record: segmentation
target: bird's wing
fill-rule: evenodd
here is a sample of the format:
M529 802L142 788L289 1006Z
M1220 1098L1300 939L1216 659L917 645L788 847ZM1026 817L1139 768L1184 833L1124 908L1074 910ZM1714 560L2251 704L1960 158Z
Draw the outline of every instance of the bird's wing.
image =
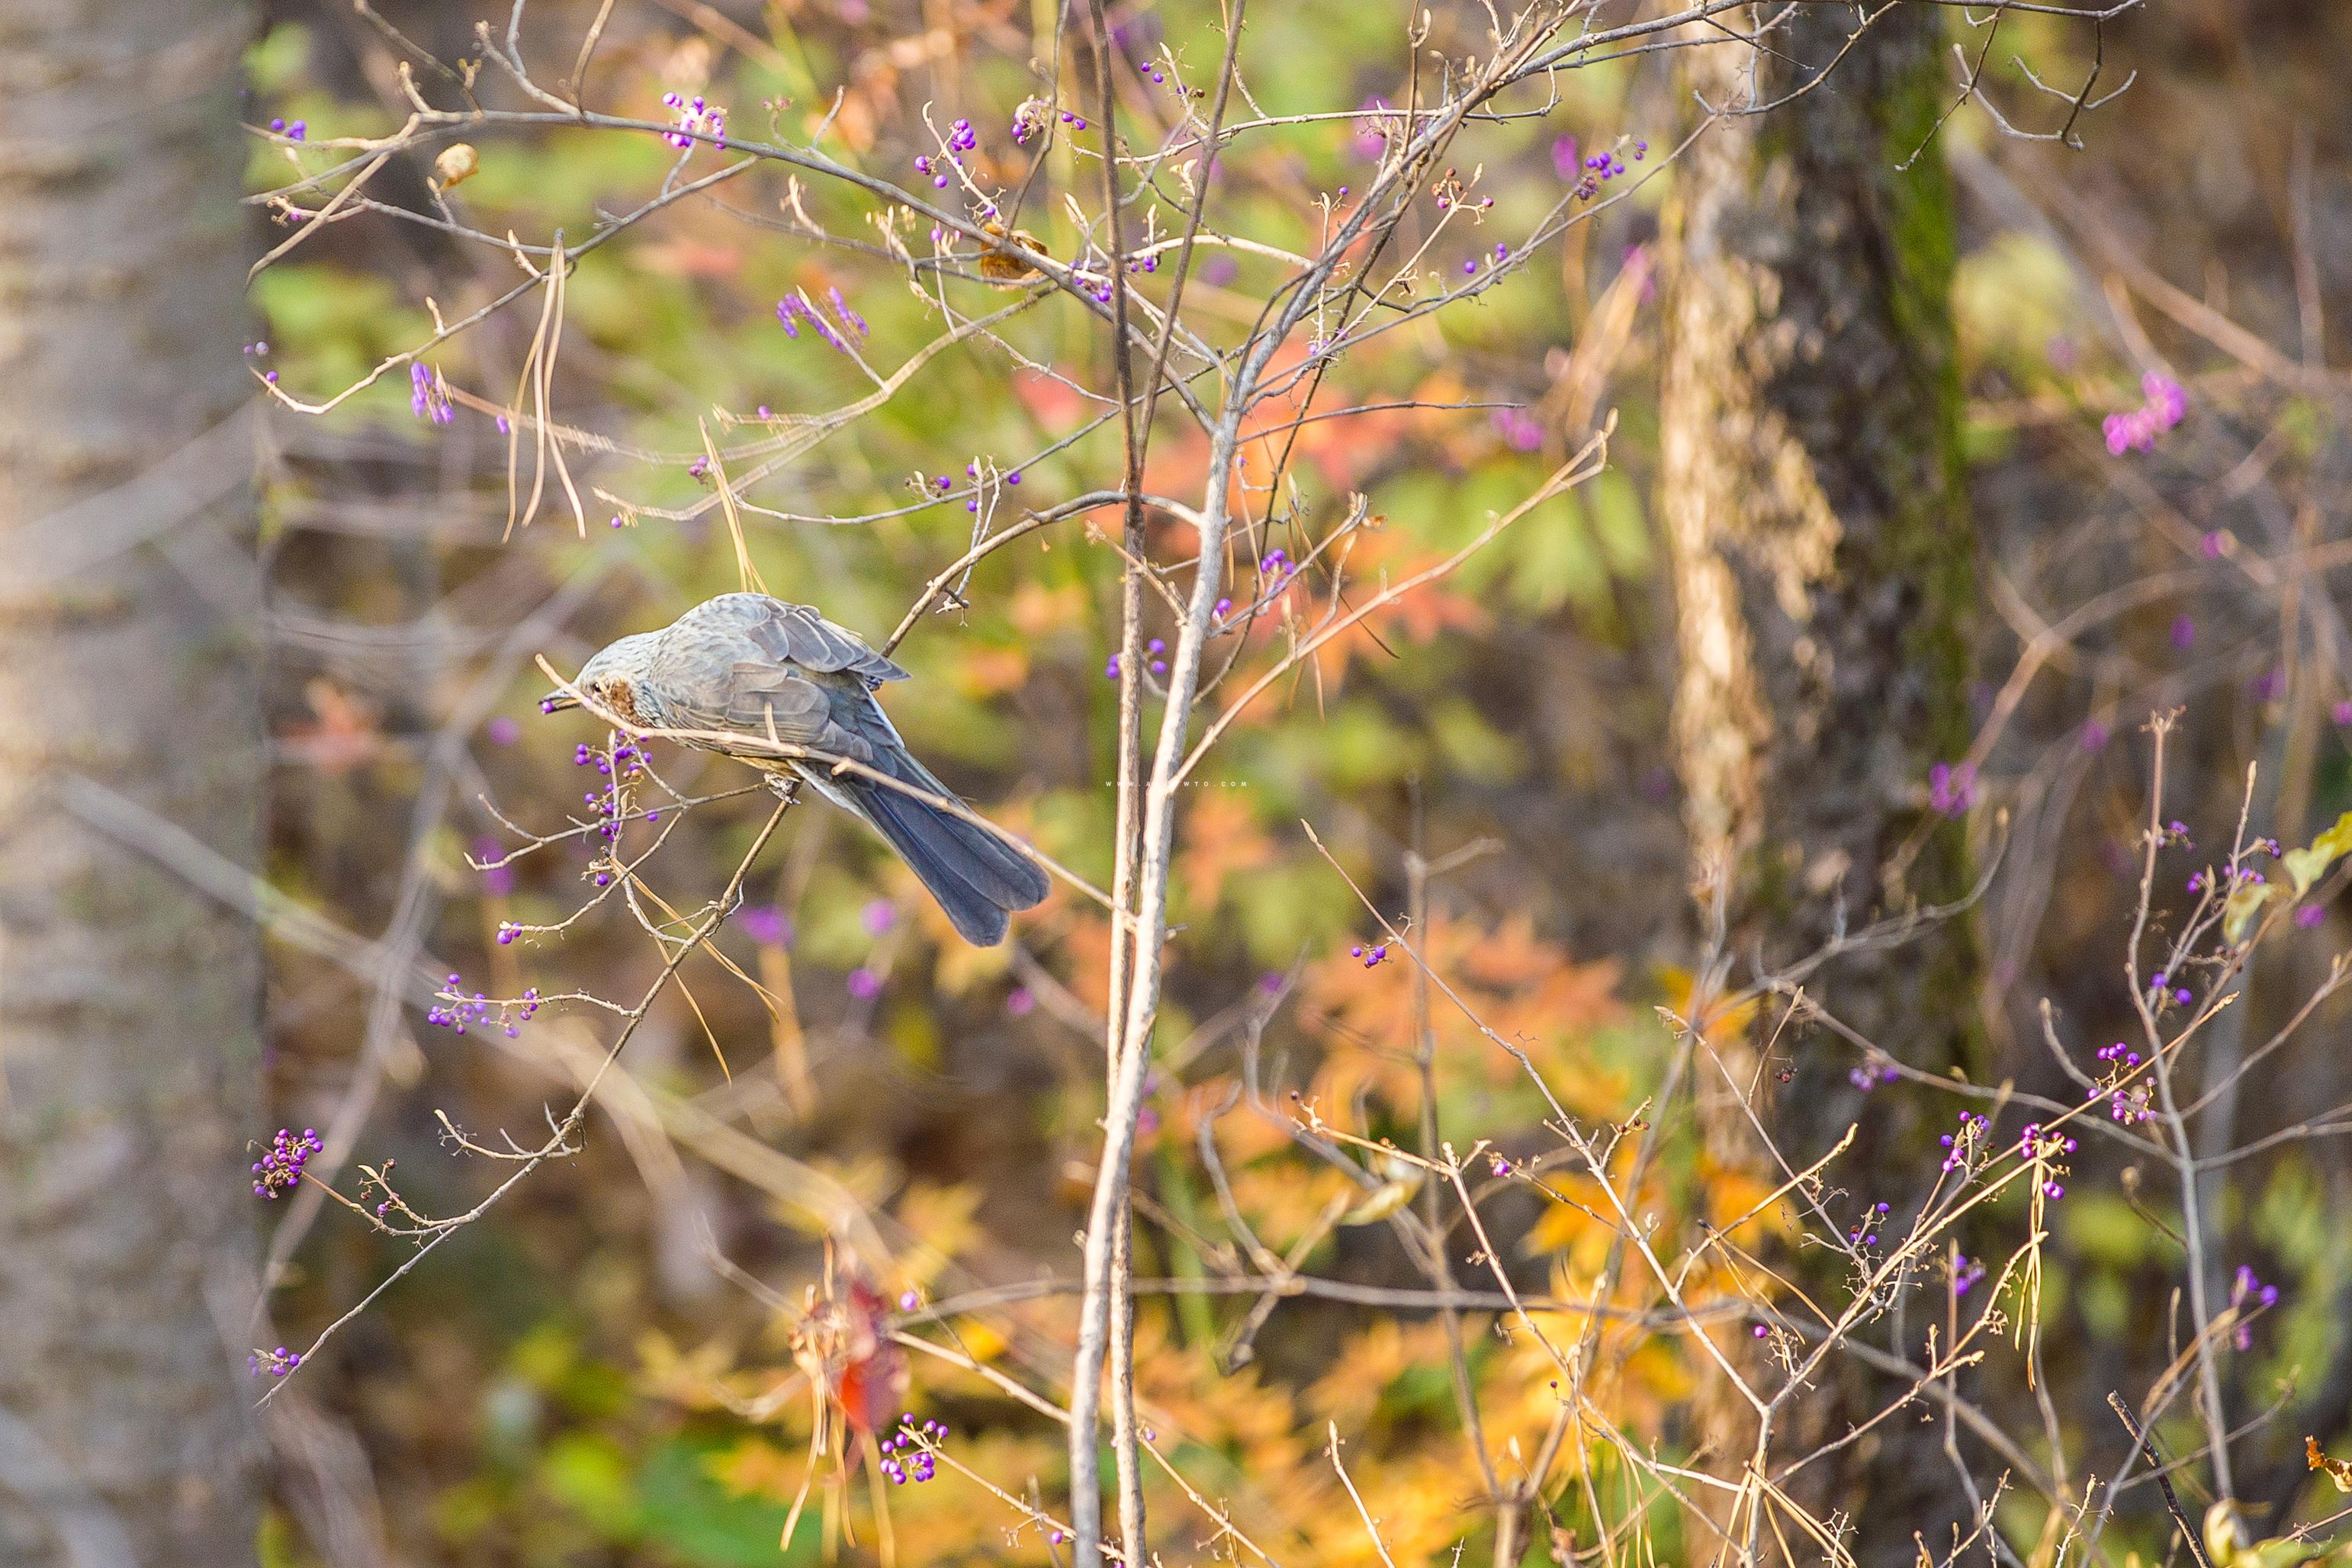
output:
M682 617L677 626L701 625L735 631L747 638L770 658L814 672L855 674L871 684L907 679L909 672L866 645L856 633L826 619L813 607L787 603L764 595L744 593L716 596Z
M664 634L649 666L648 679L668 728L729 731L870 762L874 748L865 734L868 710L879 716L865 679L853 673L810 669L770 654L758 636L741 627L707 622L692 625L682 620Z

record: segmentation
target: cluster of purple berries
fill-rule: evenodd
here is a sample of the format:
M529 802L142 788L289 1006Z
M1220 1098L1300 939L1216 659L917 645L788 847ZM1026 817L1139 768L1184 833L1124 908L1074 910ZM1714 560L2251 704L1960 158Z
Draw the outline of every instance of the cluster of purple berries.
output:
M1492 261L1497 268L1508 258L1510 253L1507 244L1498 243L1494 247ZM1475 276L1479 263L1475 258L1464 261L1463 269L1465 276Z
M1011 138L1016 145L1024 146L1046 130L1055 116L1054 109L1045 100L1033 97L1017 106L1010 123ZM1087 130L1088 122L1083 116L1068 111L1059 111L1059 121L1076 132Z
M618 838L625 811L621 789L613 788L599 792L583 792L583 803L594 808L598 818L598 836L609 843Z
M663 103L677 114L674 130L664 133L663 140L677 149L689 149L699 136L708 136L724 146L725 109L709 105L699 94L689 100L673 91L664 94Z
M948 1436L948 1426L936 1420L926 1420L918 1426L911 1414L901 1414L899 1431L881 1442L881 1473L895 1485L918 1484L934 1479L935 1462L931 1448Z
M1108 303L1112 300L1114 291L1114 269L1098 255L1092 255L1084 266L1074 268L1073 279L1097 303Z
M509 1039L520 1035L519 1024L530 1020L543 1000L535 987L527 989L515 1005L491 1000L479 991L468 997L457 988L462 984L459 974L453 973L447 976L446 988L438 996L439 1004L425 1014L428 1024L464 1035L469 1025L498 1025Z
M495 837L483 836L477 838L472 845L469 858L478 865L482 873L484 893L490 898L503 898L513 893L517 879L513 866L506 858L503 845Z
M779 907L773 904L747 904L739 910L736 919L737 927L752 941L762 945L782 947L791 945L793 933L792 922Z
M257 1376L266 1373L281 1380L302 1363L302 1355L282 1345L268 1351L257 1350L248 1355L249 1373Z
M1948 818L1958 818L1969 810L1976 799L1976 777L1973 764L1964 761L1958 764L1937 763L1930 768L1928 778L1930 808L1936 815Z
M2137 409L2107 416L2103 422L2103 432L2109 453L2119 457L2130 450L2151 451L2157 437L2179 425L2185 416L2186 401L2185 391L2179 384L2151 371L2140 379L2145 402Z
M1872 1059L1848 1071L1849 1082L1864 1092L1870 1092L1881 1082L1892 1081L1896 1076L1892 1063L1883 1064Z
M372 1211L378 1219L385 1219L394 1204L399 1203L404 1216L414 1217L414 1214L389 1184L389 1174L396 1163L395 1160L386 1157L377 1173L362 1182L360 1196L363 1203L371 1189L380 1189L384 1195Z
M1871 1227L1880 1223L1889 1212L1890 1205L1883 1200L1865 1212L1864 1218L1847 1232L1847 1240L1850 1246L1871 1247L1877 1245L1880 1237Z
M1165 675L1168 668L1166 659L1162 656L1166 647L1165 640L1155 637L1146 644L1146 652L1149 657L1149 668L1153 675ZM1113 653L1107 661L1105 675L1108 679L1118 679L1121 672L1120 656Z
M593 766L600 774L612 776L615 765L619 766L623 777L635 777L642 770L642 754L633 743L625 740L616 744L609 757L584 742L576 745L574 762L576 766Z
M281 118L273 118L268 128L274 132L282 133L293 142L303 142L307 137L307 124L305 121L298 119L290 122Z
M2153 1089L2144 1080L2127 1085L2093 1086L2085 1098L2094 1101L2104 1092L2108 1096L2111 1119L2126 1126L2152 1119L2156 1113ZM2126 1074L2139 1068L2142 1058L2120 1040L2096 1052L2098 1059L2111 1064L2112 1070Z
M1490 417L1493 427L1510 450L1523 454L1537 451L1542 444L1543 431L1538 421L1524 410L1516 407L1496 409Z
M305 1129L299 1136L288 1129L279 1129L262 1159L252 1165L254 1193L271 1201L298 1185L309 1159L323 1147L315 1130Z
M1597 195L1602 184L1624 174L1627 168L1625 158L1616 151L1603 151L1583 158L1576 178L1574 195L1580 199L1590 200ZM1631 142L1633 161L1638 163L1645 158L1648 145L1645 139L1635 138ZM1561 161L1555 150L1556 165ZM1569 145L1572 158L1573 142Z
M1439 211L1444 212L1463 204L1463 193L1459 184L1449 170L1448 175L1436 185L1435 205ZM1486 197L1469 205L1481 211L1493 207L1493 197Z
M2111 1120L2126 1126L2150 1120L2156 1115L2154 1090L2145 1081L2125 1087L2118 1087L2108 1091ZM2091 1097L2095 1098L2098 1090L2095 1089Z
M1368 969L1384 962L1388 956L1388 945L1384 942L1373 946L1369 949L1360 944L1353 945L1349 950L1351 957L1360 960L1364 967Z
M583 792L583 802L596 810L598 836L608 844L618 841L625 814L625 784L643 771L644 752L631 743L617 743L609 763L599 753L583 745L575 752L575 765L596 765L599 772L612 777L614 766L620 769L613 785L604 790ZM646 822L657 825L661 814L656 808L644 813ZM607 873L597 872L594 885L604 887L610 879Z
M412 410L415 415L436 424L448 424L454 421L455 412L438 375L422 362L412 363Z
M2260 872L2248 868L2231 867L2222 868L2210 879L2211 884L2217 887L2223 882L2241 881L2252 885L2262 885L2265 879ZM2185 885L2186 890L2192 894L2205 890L2210 879L2201 871L2190 875Z
M1948 1152L1940 1168L1947 1173L1961 1169L1966 1165L1979 1141L1990 1128L1990 1119L1963 1110L1958 1113L1956 1131L1940 1136L1939 1142Z
M1982 1259L1971 1260L1963 1255L1957 1258L1952 1282L1954 1297L1966 1295L1972 1287L1985 1277L1987 1270Z
M2233 1331L2233 1342L2241 1352L2252 1348L2252 1326L2244 1309L2250 1301L2264 1310L2275 1305L2279 1298L2278 1287L2261 1282L2250 1267L2242 1265L2235 1272L2231 1296L2231 1307L2241 1310L2241 1319Z
M2072 1137L2053 1131L2045 1132L2039 1123L2029 1123L2021 1131L2018 1152L2021 1160L2045 1164L2057 1156L2071 1154L2076 1151L2078 1142ZM2064 1188L2055 1178L2064 1173L2064 1168L2052 1163L2049 1175L2042 1182L2041 1190L2043 1196L2053 1200L2063 1197Z
M796 294L782 299L775 312L788 337L798 338L800 322L805 321L822 341L838 352L848 353L850 335L861 341L868 334L868 324L847 302L837 287L827 288L827 301L839 324L838 329L803 298Z
M2159 972L2150 980L2150 1000L2159 1007L2169 1002L2185 1007L2194 1001L2194 992L2186 984L2174 985L2171 975L2164 972Z
M1022 476L1017 469L1003 476L1003 483L1016 487L1022 483ZM935 479L936 487L943 493L952 489L952 481L949 476L941 475ZM966 476L977 484L981 477L976 462L967 464ZM980 510L980 498L975 495L965 501L966 510L975 512Z

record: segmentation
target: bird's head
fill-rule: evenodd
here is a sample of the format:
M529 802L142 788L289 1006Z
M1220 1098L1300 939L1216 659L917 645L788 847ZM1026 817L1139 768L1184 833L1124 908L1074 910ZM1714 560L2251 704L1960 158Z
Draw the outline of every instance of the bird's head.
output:
M619 638L589 658L572 685L592 702L634 725L657 726L659 716L650 711L645 699L643 679L657 634L645 633ZM560 689L541 700L541 710L550 713L582 705L576 699Z

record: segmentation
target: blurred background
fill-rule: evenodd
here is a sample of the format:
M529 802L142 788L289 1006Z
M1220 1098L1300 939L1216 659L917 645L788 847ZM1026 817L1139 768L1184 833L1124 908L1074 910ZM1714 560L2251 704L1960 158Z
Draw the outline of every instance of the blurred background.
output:
M653 135L542 125L469 133L476 165L455 184L423 153L397 153L362 212L251 276L308 222L236 197L339 164L335 140L396 131L410 90L522 106L511 84L436 63L478 56L478 5L268 3L257 14L56 5L95 62L43 75L27 42L2 114L29 283L0 295L0 342L18 332L0 469L16 475L31 574L0 601L0 688L40 754L7 784L1 1490L64 1500L10 1514L23 1561L111 1561L88 1495L135 1498L138 1476L179 1478L131 1519L131 1562L666 1565L876 1560L884 1548L864 1476L812 1474L804 1311L891 1326L957 1304L887 1403L945 1422L969 1475L888 1490L887 1544L908 1563L1046 1561L1057 1549L980 1482L1049 1500L1062 1482L1061 1429L1008 1394L1005 1377L1059 1397L1102 1110L1101 910L1059 889L1011 942L977 951L868 832L823 808L795 809L745 881L741 908L599 1079L578 1154L538 1168L330 1336L417 1250L361 1212L396 1199L421 1215L466 1213L512 1170L452 1143L534 1146L594 1074L615 1026L665 962L617 899L585 906L588 837L534 845L594 816L593 721L537 710L541 654L567 674L608 639L740 585L712 490L685 459L712 421L838 408L872 385L776 301L840 291L885 374L940 329L856 190L754 169L620 230L566 284L560 357L546 353L539 294L318 413L320 404L522 280L515 257L455 230L573 244L669 188L678 153ZM1423 1111L1508 1162L1554 1147L1535 1088L1398 962L1358 958L1383 938L1349 879L1524 1051L1567 1109L1601 1123L1675 1113L1674 1028L1709 960L1675 725L1677 561L1661 514L1687 81L1671 51L1563 71L1543 112L1474 126L1450 158L1492 198L1497 235L1519 234L1580 178L1593 151L1633 159L1632 193L1568 231L1503 286L1335 362L1319 405L1400 405L1298 429L1291 483L1328 518L1360 494L1378 524L1352 545L1360 584L1457 548L1614 412L1607 470L1334 644L1252 708L1189 790L1180 831L1172 964L1138 1171L1139 1394L1162 1450L1277 1562L1380 1560L1323 1453L1328 1421L1397 1563L1494 1554L1493 1503L1543 1444L1557 1373L1500 1319L1219 1285L1263 1259L1376 1291L1423 1280L1370 1194L1296 1137L1294 1090L1336 1126L1411 1142ZM1959 963L1927 1030L1965 1034L1976 1080L2080 1099L2054 1064L2041 1009L2088 1050L2132 1027L2123 976L2150 804L2150 713L2178 708L2159 808L2225 846L2257 762L2253 829L2300 844L2352 805L2352 648L2332 595L2346 532L2345 326L2352 319L2352 10L2262 0L2165 0L2098 26L1944 13L1937 93L1952 101L1983 50L1995 110L2080 144L2004 136L1967 102L1934 134L1949 174L1949 353L1971 574L1953 721L1917 742L1895 841L1916 831L1983 891L1919 963ZM821 119L828 153L910 180L967 116L1017 178L1014 111L1054 67L1055 8L1017 0L532 0L516 37L536 71L599 108L664 121L666 92L724 106L735 134L800 139ZM1103 384L1101 332L1051 296L747 490L745 545L761 577L878 641L971 540L965 466L1015 470L1035 506L1117 482L1119 443L1075 387ZM965 608L921 620L895 655L916 678L885 696L917 752L994 818L1108 883L1118 562L1077 522L985 562ZM2035 1387L2009 1336L1958 1379L2024 1455L2072 1482L2110 1476L2128 1442L2104 1403L2140 1397L2182 1353L2177 1192L2087 1141L2049 1236ZM2221 1278L2243 1265L2278 1298L2226 1357L2236 1494L2282 1527L2331 1494L2303 1456L2352 1429L2352 1191L2342 1149L2290 1134L2214 1171ZM1223 218L1265 246L1302 250L1381 150L1351 116L1407 89L1399 8L1300 0L1251 10L1241 57L1255 101L1330 117L1235 143ZM1953 1109L1802 1017L1760 1059L1822 1125L1890 1128L1873 1158L1902 1161ZM1612 1234L1580 1205L1498 1174L1479 1189L1493 1249L1519 1289L1572 1296L1602 1265ZM2307 1124L2352 1097L2336 1003L2321 998L2217 1133L2216 1152ZM1601 1400L1663 1454L1710 1442L1696 1357L1673 1334L1612 1340ZM1642 1192L1669 1228L1739 1215L1769 1187L1685 1111ZM686 813L645 871L674 910L725 887L772 803L718 799ZM1213 6L1112 5L1122 93L1152 95L1152 61L1208 82L1222 47ZM2347 928L2324 910L2266 949L2241 1009L2260 1042L2327 981ZM583 525L499 411L543 371L546 416L610 442L572 452ZM1191 297L1201 322L1239 331L1281 279L1278 259L1205 251ZM1068 257L1096 166L1055 152L1022 220ZM1593 1552L1590 1513L1556 1479L1512 1554L1546 1562ZM1252 1556L1154 1475L1170 1563ZM281 1129L320 1135L311 1184L264 1199L243 1173ZM2152 1559L2175 1548L2153 1488L2127 1491L2102 1549ZM135 1078L131 1100L29 1125L29 1093ZM1147 488L1197 492L1205 445L1169 419ZM2031 1489L1999 1505L2007 1549L2040 1564L2058 1547ZM96 155L145 93L211 128L146 118L131 172ZM663 780L702 797L754 781L673 747ZM2027 70L2130 89L2068 115ZM170 1349L226 1342L257 1366L227 1386ZM250 513L210 442L259 441ZM67 257L97 282L23 326ZM1695 1560L1713 1548L1655 1509L1653 1550ZM1432 48L1475 52L1476 7L1437 17ZM1731 944L1735 963L1789 962L1793 939ZM1883 1016L1869 1039L1888 1056L1920 1022ZM1486 1424L1475 1459L1455 1414L1473 1389ZM908 1352L851 1359L887 1389ZM79 1237L117 1260L70 1283ZM2199 1441L2185 1409L2158 1428L2172 1450Z

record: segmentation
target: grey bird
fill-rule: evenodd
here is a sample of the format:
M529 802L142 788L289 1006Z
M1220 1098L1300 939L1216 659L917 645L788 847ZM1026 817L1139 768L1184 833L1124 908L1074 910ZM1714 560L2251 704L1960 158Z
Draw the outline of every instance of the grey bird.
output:
M736 758L769 773L782 794L801 779L877 829L929 889L961 935L977 945L993 945L1005 936L1009 914L1043 901L1049 885L1036 864L992 830L900 790L828 763L760 754L762 742L776 741L856 761L916 790L962 805L909 751L874 696L881 683L908 679L908 672L814 610L760 594L736 593L712 597L661 630L621 637L587 660L573 686L596 704L639 728L713 732L685 743ZM560 690L541 700L544 712L580 705ZM741 735L746 746L730 745L729 735Z

